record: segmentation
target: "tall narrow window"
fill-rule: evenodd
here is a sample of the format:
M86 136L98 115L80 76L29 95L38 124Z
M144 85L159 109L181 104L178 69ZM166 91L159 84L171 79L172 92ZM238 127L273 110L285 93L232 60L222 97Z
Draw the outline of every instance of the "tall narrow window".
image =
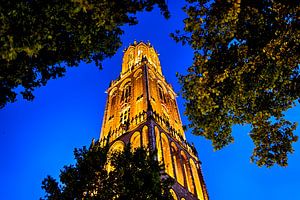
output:
M149 142L148 129L147 125L145 125L142 130L142 144L144 148L148 148Z
M113 106L115 106L116 100L116 96L115 93L112 97L111 104Z
M113 152L119 151L123 151L125 146L124 142L119 140L115 142L114 142L112 146L110 148L108 152L108 157L111 157ZM109 173L111 171L114 170L114 167L111 166L111 163L109 158L106 164L106 168Z
M190 164L192 171L193 176L196 188L197 196L200 200L203 200L204 198L204 197L200 181L198 171L195 163L190 157Z
M111 97L111 100L109 112L109 120L112 119L115 113L116 103L117 93L116 91L111 95L110 99Z
M129 83L125 85L123 90L121 98L121 102L126 103L128 103L130 99L131 93L131 87L130 83Z
M131 136L130 141L132 150L136 150L137 148L141 146L141 136L140 132L137 131Z
M165 168L166 172L172 177L174 178L173 166L172 161L170 149L169 142L167 136L163 133L161 134L162 146L163 156Z
M186 155L182 150L181 152L181 156L183 165L183 169L186 179L188 190L192 193L194 193L194 187L192 177L190 166Z
M179 184L184 185L184 179L183 170L182 168L180 155L178 151L178 149L173 141L171 144L171 149L173 157L173 160L175 168L176 178Z
M120 123L123 124L124 124L129 120L130 108L127 108L123 110L120 115Z
M111 100L111 110L115 110L114 109L116 105L116 96L117 98L116 92L112 95Z
M159 96L161 101L161 102L166 103L166 100L163 89L162 88L159 84L158 87Z
M160 138L161 140L160 135L160 133L158 128L157 127L156 125L154 129L155 131L156 145L158 157L158 161L161 162L162 160L162 152Z
M173 200L178 200L177 196L173 189L170 189L170 192L173 198Z

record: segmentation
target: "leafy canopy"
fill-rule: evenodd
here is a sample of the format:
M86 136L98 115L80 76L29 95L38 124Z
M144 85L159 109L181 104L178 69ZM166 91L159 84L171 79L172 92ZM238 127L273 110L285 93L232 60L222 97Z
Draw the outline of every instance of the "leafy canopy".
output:
M284 112L296 105L294 101L299 100L300 88L299 43L300 39L299 22L299 14L300 6L298 1L288 0L220 0L213 1L205 0L187 0L188 4L184 7L187 17L184 21L185 26L183 32L177 31L172 35L177 42L188 43L194 51L193 65L188 70L188 74L178 76L182 87L182 94L186 101L186 114L190 122L189 127L193 129L194 134L203 136L211 141L216 151L235 141L231 134L233 124L250 124L252 128L250 134L255 146L251 159L256 165L270 167L274 165L287 166L288 154L293 152L292 143L297 141L298 137L294 133L296 129L296 124L284 118Z
M129 144L123 152L116 152L108 153L108 147L103 148L96 144L88 149L84 147L80 149L75 149L74 153L76 161L75 165L66 166L61 170L60 177L60 183L50 176L44 179L42 183L42 188L46 193L44 199L52 200L75 199L86 199L109 200L107 199L124 200L134 199L137 200L168 200L172 199L170 191L173 181L169 178L161 179L163 167L154 159L155 155L142 148L138 148L133 152ZM109 172L107 166L108 162L111 167Z
M170 17L164 0L102 0L98 1L86 0L49 0L45 1L35 0L15 0L13 1L1 1L0 6L0 88L0 108L4 107L8 102L15 102L18 90L24 98L31 101L34 97L32 93L34 89L46 84L48 80L63 76L67 66L77 66L81 60L86 63L94 62L101 70L101 61L106 58L114 55L117 50L121 45L120 37L123 33L121 27L124 25L133 25L138 23L135 14L140 11L151 11L156 4L158 6L165 17Z

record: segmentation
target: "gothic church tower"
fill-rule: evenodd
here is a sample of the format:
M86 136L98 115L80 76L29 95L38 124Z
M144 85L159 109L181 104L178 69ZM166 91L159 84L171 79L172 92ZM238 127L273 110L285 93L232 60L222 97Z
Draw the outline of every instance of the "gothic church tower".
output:
M108 138L111 146L110 149L115 150L122 150L126 144L130 142L133 148L142 146L147 147L151 150L157 150L158 154L157 159L165 164L166 173L171 177L175 179L175 183L171 191L175 200L208 200L208 196L201 170L200 162L197 156L196 149L186 141L176 101L176 95L170 84L167 83L163 75L158 55L154 48L149 44L133 42L124 52L121 74L119 78L111 83L107 91L108 95L104 116L100 139L101 142Z

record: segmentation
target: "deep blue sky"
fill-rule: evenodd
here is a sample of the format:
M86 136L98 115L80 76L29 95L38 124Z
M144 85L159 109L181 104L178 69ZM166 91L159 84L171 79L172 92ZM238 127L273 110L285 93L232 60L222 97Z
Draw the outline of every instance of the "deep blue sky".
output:
M90 144L92 138L99 138L106 97L105 91L110 81L117 78L121 70L122 50L135 40L150 41L160 54L160 59L165 77L177 92L181 90L174 73L179 72L184 73L186 69L192 62L192 50L177 44L169 37L169 33L183 27L182 19L186 16L181 10L182 0L175 3L169 1L169 7L172 15L171 19L166 20L162 17L157 9L150 13L139 14L139 25L130 27L124 27L125 33L122 38L123 46L113 58L105 60L102 72L92 64L82 64L78 67L68 69L65 78L49 81L47 86L37 89L34 93L36 97L32 103L19 99L17 103L10 104L0 111L0 199L10 200L21 199L37 199L43 195L41 188L42 179L49 174L57 178L60 170L64 165L74 163L73 156L73 148ZM192 135L188 131L186 134L189 141L194 142L199 153L200 158L203 163L202 167L209 194L211 200L267 200L300 200L299 190L300 186L300 146L298 141L294 146L296 151L289 159L289 167L281 168L276 166L271 169L259 168L255 165L250 163L250 157L253 146L252 142L248 135L249 127L243 127L234 127L233 132L235 143L219 151L214 152L209 141ZM298 115L300 110L300 105L286 113L288 119L300 122ZM183 100L179 97L178 102L183 122L188 123L183 115ZM299 127L296 134L299 135Z

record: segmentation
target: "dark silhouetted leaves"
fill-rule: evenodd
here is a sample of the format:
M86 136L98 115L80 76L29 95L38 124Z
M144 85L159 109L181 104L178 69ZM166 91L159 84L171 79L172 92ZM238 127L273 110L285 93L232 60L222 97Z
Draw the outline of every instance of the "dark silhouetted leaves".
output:
M16 89L21 93L24 99L32 100L34 97L32 93L35 88L46 84L48 80L64 76L67 66L76 66L82 61L86 63L94 62L101 69L101 63L105 58L113 56L117 50L121 45L120 37L123 33L121 27L125 25L132 25L137 24L136 13L142 11L151 11L155 5L159 6L164 16L169 18L169 14L164 0L150 0L146 1L140 0L102 0L98 1L84 0L49 0L45 1L35 0L16 0L12 1L1 1L0 6L0 77L0 108L4 107L8 102L15 102L17 93Z
M118 152L108 153L108 147L102 148L97 144L88 149L84 147L81 149L75 149L74 153L76 161L75 165L66 166L61 170L60 177L60 183L50 176L44 179L42 183L42 187L46 193L44 199L53 200L82 199L109 200L107 199L125 200L129 199L144 200L168 200L172 199L170 192L173 181L171 178L160 179L164 173L163 166L156 161L154 153L149 153L146 149L139 148L132 152L129 145L125 147L124 152ZM107 162L112 166L112 171L107 171Z
M179 79L182 86L182 94L186 101L186 114L190 122L189 127L193 129L193 133L211 140L215 149L220 149L234 141L231 133L232 125L239 124L250 124L252 128L250 136L253 140L255 146L251 160L255 162L260 166L287 165L288 154L293 152L292 143L297 141L298 137L293 134L297 125L284 119L284 112L294 106L300 95L300 88L299 43L300 39L299 24L299 12L300 8L299 1L267 0L221 0L215 1L199 0L187 0L187 5L184 9L188 16L184 21L185 26L183 32L178 31L172 35L176 41L189 44L194 50L194 57L193 64L185 75L179 75Z

